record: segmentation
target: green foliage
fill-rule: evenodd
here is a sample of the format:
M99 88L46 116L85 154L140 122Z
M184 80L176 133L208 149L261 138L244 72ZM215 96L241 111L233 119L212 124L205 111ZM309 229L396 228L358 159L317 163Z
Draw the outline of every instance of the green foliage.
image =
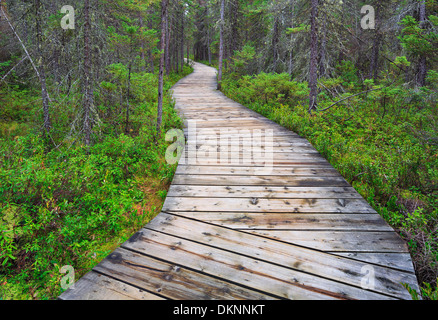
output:
M293 28L288 28L287 31L288 34L295 34L305 32L309 32L310 30L310 25L306 24L300 24L300 26Z
M396 65L403 68L404 67L409 67L411 64L406 57L407 56L399 56L398 58L397 56L394 62Z
M248 64L253 60L255 55L256 55L255 48L249 45L245 45L240 51L236 51L232 59L233 59L234 65L234 71L238 74L242 75L248 73Z
M437 277L436 283L433 287L430 283L423 283L423 287L419 288L421 289L421 293L424 298L429 300L433 300L437 301L438 299L438 279ZM403 284L405 287L409 292L410 293L413 300L420 300L420 297L418 293L408 285L407 284Z
M171 128L181 128L182 122L173 107L169 94L164 95L163 135L157 137L155 132L157 89L157 75L146 73L132 73L131 110L133 119L138 125L136 132L122 133L117 126L111 126L118 116L115 112L119 107L111 98L111 94L118 95L126 90L127 67L121 63L108 66L108 80L102 82L96 100L100 105L102 125L107 134L99 136L98 142L89 148L79 144L64 143L58 148L47 148L47 143L39 133L28 132L16 135L3 135L0 139L0 279L1 286L0 299L49 299L57 297L61 293L59 268L64 265L73 265L77 277L83 275L115 248L148 222L159 211L176 168L166 164L164 157L168 143L164 139L164 133ZM3 112L17 112L11 118L20 120L27 119L21 112L23 102L33 98L27 91L11 91ZM165 81L166 92L181 78L193 70L186 66L181 74L171 74ZM103 113L112 110L111 116ZM12 122L6 122L10 127Z
M432 59L436 59L436 47L438 43L438 33L434 31L428 30L422 27L418 21L414 17L410 16L406 16L400 23L403 27L402 34L399 38L401 45L413 55L418 56L425 55ZM438 17L431 15L429 18L432 24L436 25Z
M235 97L240 101L244 101L246 103L251 103L260 100L266 103L272 103L279 107L282 104L295 104L303 101L308 97L309 91L307 84L299 83L295 81L289 81L290 77L287 73L279 74L275 74L261 73L256 76L244 76L238 80L233 80L234 75L228 77L223 80L225 84L226 92Z
M336 67L336 71L338 75L343 81L343 86L349 88L350 90L354 90L355 86L359 82L358 73L356 68L353 63L354 62L343 60Z

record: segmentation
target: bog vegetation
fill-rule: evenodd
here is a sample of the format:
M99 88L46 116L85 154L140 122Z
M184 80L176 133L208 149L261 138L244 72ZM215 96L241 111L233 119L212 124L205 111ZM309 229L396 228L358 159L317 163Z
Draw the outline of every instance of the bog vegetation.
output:
M438 16L438 3L434 0L380 1L284 0L146 0L132 1L110 0L71 0L69 4L75 9L75 29L63 29L59 24L65 15L55 0L37 0L22 2L0 0L0 291L0 299L52 299L60 295L60 268L65 265L75 265L76 278L82 275L159 212L175 169L164 162L166 144L162 136L168 129L182 127L182 121L174 111L168 90L178 80L192 71L183 58L189 58L218 67L219 89L233 99L307 138L408 243L424 299L437 299L438 257ZM363 4L374 8L374 17L367 11L366 23L375 22L370 28L364 28Z
M178 80L193 71L189 64L184 64L176 50L169 52L169 65L163 66L162 123L157 131L158 86L160 79L157 29L142 26L145 6L125 7L122 2L99 3L110 12L105 15L100 15L96 7L88 7L90 19L96 24L86 36L86 25L76 18L76 29L64 30L58 26L61 16L53 3L45 2L16 3L11 1L1 6L13 26L15 32L1 19L3 48L0 76L3 80L0 89L0 276L0 299L54 299L61 293L61 267L68 265L74 266L75 278L79 278L144 225L160 211L176 167L167 164L164 157L167 146L163 133L172 128L182 128L182 122L174 109L169 90ZM33 23L33 19L41 19L41 57L34 37L39 29ZM47 116L44 106L41 83L47 88ZM149 24L155 26L161 19L156 14ZM34 60L39 78L30 64L30 58ZM44 16L36 17L33 10L38 10ZM159 11L157 5L150 5L149 9ZM25 14L24 20L16 20L18 16ZM29 53L29 57L22 51L24 46ZM84 49L88 40L89 52Z

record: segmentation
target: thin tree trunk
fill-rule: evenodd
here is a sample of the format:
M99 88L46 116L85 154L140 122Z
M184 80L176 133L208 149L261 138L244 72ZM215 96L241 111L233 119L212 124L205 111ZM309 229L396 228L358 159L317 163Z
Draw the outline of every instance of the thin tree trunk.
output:
M128 134L129 132L129 125L130 105L129 101L130 95L131 81L132 65L132 60L130 60L128 67L128 83L126 101L126 110L125 129L125 133ZM130 44L130 51L129 55L130 59L132 59L133 49L134 49L133 40L133 35L131 35Z
M220 24L220 44L219 53L218 82L217 90L221 90L222 74L223 70L223 65L224 45L224 25L225 21L224 20L225 4L225 0L221 0L221 9L220 13L221 17Z
M378 68L378 62L380 47L380 35L377 33L374 39L373 47L373 51L372 58L370 66L369 77L371 79L375 79L377 78ZM375 31L378 32L378 30Z
M209 16L208 3L206 3L206 11L207 29L207 41L208 59L210 66L212 62L211 51L211 42L210 25L210 20Z
M421 86L425 86L426 81L427 69L427 60L425 55L423 54L420 59L419 65L418 86L423 87ZM419 16L420 26L421 28L425 28L424 23L426 19L426 1L424 0L420 3L420 12Z
M173 50L174 64L174 68L173 70L177 72L179 71L179 47L180 41L179 43L178 38L179 32L178 34L179 29L178 20L176 15L174 23L175 23L174 29L175 27L175 31L173 34Z
M85 140L84 138L85 145L89 146L91 143L91 111L93 100L92 102L93 91L92 87L91 70L91 60L90 37L91 30L90 11L90 5L89 0L84 0L84 107L84 118L83 127L85 135Z
M291 33L290 38L290 48L289 61L288 72L290 76L291 80L292 78L294 66L293 63L293 45L294 35L295 34ZM291 28L294 28L294 16L295 4L294 0L292 0L290 1L291 11Z
M154 74L155 68L153 55L151 50L149 48L148 52L149 62L149 72L153 74ZM148 21L148 29L152 29L152 23L150 18Z
M170 40L169 34L170 36L169 27L169 19L167 10L167 6L166 8L166 14L164 18L165 24L165 48L164 47L165 55L165 64L166 74L169 75L170 73L170 54L169 50Z
M279 25L279 20L278 15L275 19L273 33L272 45L273 49L273 72L275 73L277 68L278 56L279 56L278 52L279 34L279 28L278 23Z
M43 108L44 126L46 133L49 133L51 126L51 122L49 112L49 98L47 90L46 81L46 76L44 66L44 56L42 52L42 40L41 17L41 11L40 13L41 4L40 0L35 0L34 4L35 6L36 35L37 45L37 52L38 58L37 63L37 67L39 71L41 88Z
M189 63L190 57L190 41L187 41L187 63Z
M181 13L181 37L180 42L181 40L180 47L181 66L181 72L183 72L184 62L184 37L185 19L184 4L182 4Z
M164 53L166 45L166 40L167 8L169 0L162 0L161 5L161 44L160 42L161 48L160 62L159 71L159 76L158 97L157 120L157 134L159 134L161 129L162 120L163 100L163 87L164 71L165 57Z
M326 49L327 45L327 18L324 14L323 23L323 33L321 42L320 57L320 77L325 77L326 75L327 55Z
M142 38L141 43L141 49L140 54L141 52L141 58L143 62L144 60L144 66L143 64L142 69L143 73L146 69L146 65L147 63L145 53L145 48L144 41ZM140 12L139 17L140 30L143 31L143 17L141 13Z
M373 43L373 51L370 66L369 75L369 79L374 79L374 81L377 77L378 71L378 63L380 48L381 39L380 28L380 7L378 7L376 11L376 24L375 35Z
M125 129L125 133L128 134L129 132L129 122L130 108L129 99L130 93L131 79L131 75L132 65L130 61L128 69L128 84L126 102L126 110Z
M312 9L311 10L311 52L310 63L309 86L310 90L309 101L309 113L312 113L312 111L317 109L317 81L318 77L317 72L317 66L318 52L317 43L318 39L317 34L317 23L316 19L318 10L318 0L311 0Z

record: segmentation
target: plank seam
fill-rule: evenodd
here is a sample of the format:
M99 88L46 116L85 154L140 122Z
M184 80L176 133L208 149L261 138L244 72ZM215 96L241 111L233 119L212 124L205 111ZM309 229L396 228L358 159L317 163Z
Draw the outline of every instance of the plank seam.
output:
M112 279L120 282L132 287L149 293L160 297L167 300L173 300L161 294L144 288L134 284L128 282L118 278L115 275L103 272L96 270L93 269L92 272L106 276ZM127 248L122 248L125 249Z
M121 248L147 257L167 263L173 265L177 266L183 269L189 270L193 272L201 274L221 281L226 283L230 283L237 286L253 291L257 292L261 294L282 300L287 300L286 298L279 296L273 294L259 289L247 286L241 283L235 282L228 279L219 277L205 272L191 267L173 262L160 257L154 256L148 254L132 248L126 247L122 244ZM156 230L147 228L147 229L158 233L167 234ZM169 235L176 238L185 239L183 238L177 237L173 235ZM196 241L191 241L194 242Z
M306 274L316 278L324 279L333 282L356 288L361 289L365 291L371 292L388 297L397 299L401 299L400 297L386 293L374 290L364 289L360 286L345 282L344 282L330 278L305 271L288 266L287 266L270 261L255 257L240 253L230 250L221 248L216 246L201 242L179 236L147 227L144 228L146 229L180 239L194 243L195 243L223 251L240 256L259 261L277 266L283 268L295 271L296 272ZM322 252L326 254L326 252Z

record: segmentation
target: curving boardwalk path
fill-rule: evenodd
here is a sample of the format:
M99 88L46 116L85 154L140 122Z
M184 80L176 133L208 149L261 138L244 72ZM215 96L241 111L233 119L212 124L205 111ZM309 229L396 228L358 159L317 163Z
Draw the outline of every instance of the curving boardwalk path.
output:
M176 107L187 121L186 137L188 141L161 213L152 221L77 282L74 288L63 293L59 299L252 299L411 299L402 282L418 290L418 286L408 248L401 238L306 140L226 97L216 90L216 70L195 62L195 72L174 85Z

